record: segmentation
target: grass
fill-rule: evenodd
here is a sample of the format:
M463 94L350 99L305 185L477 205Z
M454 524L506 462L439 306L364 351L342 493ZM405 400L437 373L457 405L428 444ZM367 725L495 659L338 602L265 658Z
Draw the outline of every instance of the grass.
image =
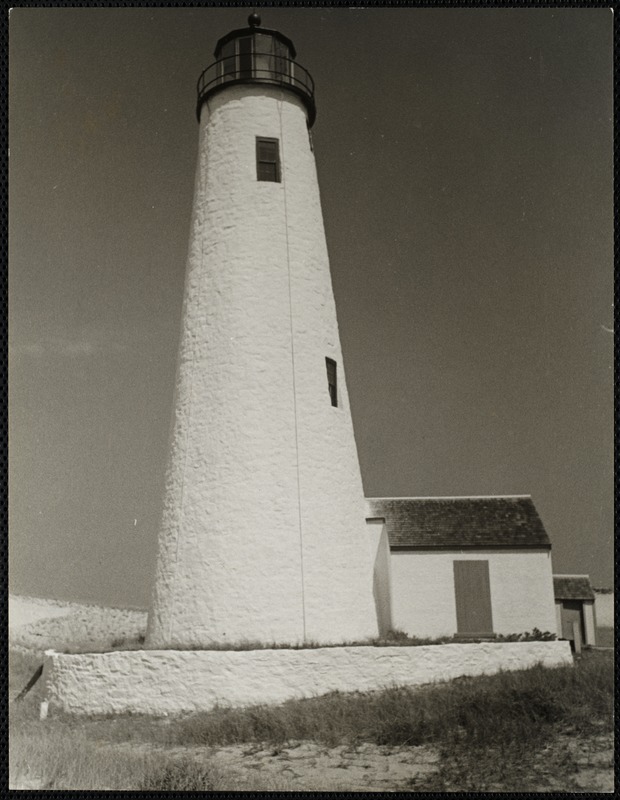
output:
M243 709L223 709L163 721L140 715L83 719L55 714L43 723L38 720L39 685L21 702L12 706L10 725L10 774L41 777L48 788L91 790L105 788L116 790L222 791L239 790L274 791L291 789L286 783L270 782L257 773L248 782L209 761L207 748L232 744L261 743L277 748L288 742L311 739L328 747L344 743L354 747L365 742L391 746L430 745L440 754L439 772L410 786L417 791L489 791L500 785L502 791L519 791L528 785L527 765L560 731L579 738L613 731L613 661L611 652L590 651L572 667L540 668L456 680L419 688L396 688L374 693L336 693L312 699L289 701L279 706L259 706ZM14 697L40 662L26 654L11 655L11 674L20 675L12 680L10 690ZM559 763L552 767L564 775L569 767Z
M20 784L33 778L42 782L41 789L94 791L98 790L117 791L220 791L243 790L263 791L288 790L290 785L284 780L263 779L259 776L246 778L219 767L202 758L185 756L174 757L156 750L144 750L124 746L120 748L104 748L101 743L84 737L81 731L59 730L57 726L48 726L48 734L42 734L42 727L38 726L34 739L12 734L10 745L10 775L19 777ZM35 732L29 728L30 737Z
M602 647L614 647L614 643L615 631L613 627L609 627L599 626L596 631L596 645Z
M207 645L179 645L174 643L156 646L156 650L220 651L241 651L287 649L315 649L329 647L347 647L370 646L378 647L399 646L418 646L454 642L453 637L423 638L413 637L399 631L391 631L386 636L363 640L354 640L342 643L326 643L310 640L302 642L279 643L254 640L244 640L233 642L217 642ZM69 654L88 653L101 653L112 652L116 650L137 650L150 649L145 646L145 636L138 637L113 639L109 645L103 644L94 646L77 644L63 648L62 652Z
M453 636L429 637L411 636L399 630L392 630L383 636L361 640L354 640L342 643L324 643L316 641L308 641L293 643L282 643L247 640L224 643L220 642L209 645L183 645L173 644L157 646L156 650L223 651L243 651L273 649L313 649L331 647L356 647L363 646L382 647L405 646L424 646L450 643L454 644L475 643L484 640L479 638L458 639ZM62 648L62 652L69 654L88 653L104 653L119 650L145 650L145 635L134 637L114 638L110 644L88 645L76 644ZM494 636L493 642L510 642L544 640L548 641L556 638L555 634L534 629L533 631Z
M216 709L211 712L194 714L167 727L168 742L176 744L217 745L256 741L277 745L289 740L310 739L332 746L342 742L354 743L367 742L383 745L441 744L451 746L464 742L469 746L480 747L522 739L533 742L543 737L550 727L560 723L584 731L591 730L590 720L605 721L606 730L611 730L613 671L609 660L591 654L574 667L568 666L551 669L538 666L525 670L455 680L419 688L405 687L370 693L335 693L305 700L291 700L279 706L258 706L246 709Z

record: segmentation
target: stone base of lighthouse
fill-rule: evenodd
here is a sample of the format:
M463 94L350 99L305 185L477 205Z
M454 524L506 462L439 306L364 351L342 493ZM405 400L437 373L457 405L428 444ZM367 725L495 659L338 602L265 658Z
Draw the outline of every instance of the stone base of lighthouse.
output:
M45 698L42 711L89 714L143 713L157 716L210 710L217 706L238 707L268 703L277 704L293 698L311 697L334 691L371 691L397 685L419 685L436 681L524 668L540 664L550 667L573 663L569 641L533 641L529 642L455 644L391 647L362 646L307 649L268 649L248 651L121 651L106 653L69 655L46 652L43 674Z

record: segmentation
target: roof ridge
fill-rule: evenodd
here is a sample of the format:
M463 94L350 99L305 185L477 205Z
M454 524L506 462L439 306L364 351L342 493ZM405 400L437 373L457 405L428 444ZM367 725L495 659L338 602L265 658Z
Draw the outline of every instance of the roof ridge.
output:
M553 573L553 577L564 578L588 578L590 577L589 573L585 574L581 573Z
M373 500L449 500L482 499L531 499L531 494L525 494L511 495L503 494L501 495L478 495L440 496L416 496L368 497L364 498L368 501Z

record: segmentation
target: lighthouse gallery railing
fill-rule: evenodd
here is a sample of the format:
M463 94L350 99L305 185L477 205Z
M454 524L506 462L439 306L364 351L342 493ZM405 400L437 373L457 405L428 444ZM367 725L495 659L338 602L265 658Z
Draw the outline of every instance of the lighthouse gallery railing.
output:
M228 85L240 83L254 83L284 86L299 95L307 106L310 116L310 125L314 120L315 115L314 90L314 82L309 72L295 61L284 56L265 53L254 52L249 59L242 58L239 54L226 57L210 64L199 77L197 85L197 115L200 119L200 111L203 103L209 95Z

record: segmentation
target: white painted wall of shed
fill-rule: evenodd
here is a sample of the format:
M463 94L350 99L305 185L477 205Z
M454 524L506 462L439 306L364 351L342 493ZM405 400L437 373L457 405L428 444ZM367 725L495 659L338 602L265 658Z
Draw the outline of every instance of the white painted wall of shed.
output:
M596 645L596 626L594 602L595 601L587 600L583 604L583 611L585 635L585 645Z
M371 552L371 562L373 566L373 591L379 634L383 636L393 628L392 620L391 581L390 565L391 561L387 529L385 523L375 520L367 519L367 529Z
M154 592L148 628L148 645L202 645L225 641L299 642L305 638L327 643L369 637L378 633L372 595L372 573L365 533L365 505L341 353L315 165L302 102L288 91L266 86L232 86L209 99L201 114L199 154L185 292L170 452ZM279 138L282 167L282 183L256 181L255 137ZM329 404L325 357L337 361L339 408Z
M595 602L596 624L602 627L614 627L614 592L606 593L595 592Z
M450 644L425 647L340 647L298 650L214 651L121 651L103 654L46 654L43 673L45 700L51 710L58 709L74 714L123 713L129 712L159 715L208 710L216 706L243 706L260 703L279 703L291 698L309 697L333 691L368 691L396 685L416 685L463 676L526 668L538 663L548 667L573 663L569 642L536 642L512 643Z
M563 638L562 621L562 604L560 600L556 600L555 603L556 629L556 634L559 638Z
M455 634L457 627L453 566L453 560L487 560L489 565L490 589L494 632L504 634L531 631L535 626L542 631L556 632L557 626L555 612L550 551L545 550L510 550L416 551L391 551L392 593L392 619L395 628L417 637L433 637Z

